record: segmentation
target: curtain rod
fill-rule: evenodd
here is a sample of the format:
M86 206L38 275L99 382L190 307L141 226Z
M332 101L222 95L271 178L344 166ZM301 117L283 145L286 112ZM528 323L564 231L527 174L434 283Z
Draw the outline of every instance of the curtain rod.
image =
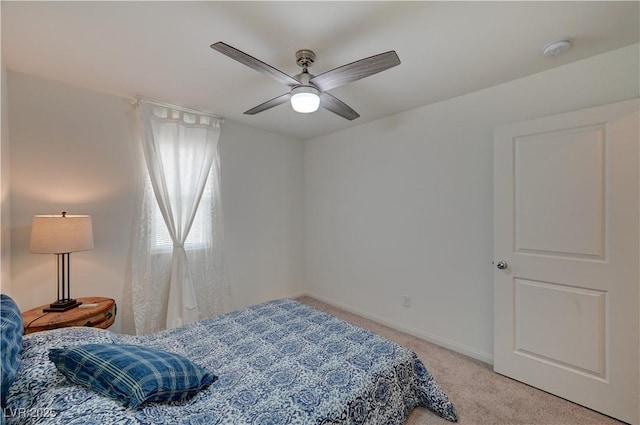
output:
M214 114L208 112L191 109L180 106L162 102L142 97L136 97L131 99L131 103L136 105L142 102L164 107L170 108L184 112L189 113L200 115L206 115L214 118L218 120L222 123L225 121L224 117Z

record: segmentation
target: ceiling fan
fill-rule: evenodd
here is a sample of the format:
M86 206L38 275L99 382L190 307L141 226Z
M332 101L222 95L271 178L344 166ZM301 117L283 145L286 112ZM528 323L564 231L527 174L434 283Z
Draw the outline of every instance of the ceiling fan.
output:
M398 65L400 61L395 51L390 51L356 61L315 76L308 72L308 68L314 64L317 55L312 51L307 49L297 50L296 55L296 63L302 68L302 72L293 77L223 42L216 42L209 47L253 69L268 75L290 87L291 91L267 101L243 113L253 115L290 101L294 110L304 113L314 112L320 106L344 118L350 120L357 119L360 115L343 102L331 95L327 91L372 75Z

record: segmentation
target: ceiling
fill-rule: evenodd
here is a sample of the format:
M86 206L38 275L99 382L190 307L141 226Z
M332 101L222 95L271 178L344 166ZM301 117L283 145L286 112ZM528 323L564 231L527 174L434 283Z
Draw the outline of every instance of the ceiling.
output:
M15 2L2 0L2 60L7 69L130 98L136 95L217 114L248 125L302 139L307 139L478 90L640 41L639 1L567 2L418 2L381 1L371 2L290 2L102 2L86 1L58 2ZM251 117L242 112L288 91L288 87L209 48L216 41L223 41L292 76L300 72L294 60L297 49L312 49L318 57L310 72L316 75L339 66L389 50L395 50L402 62L399 66L330 91L362 116L351 122L323 109L311 114L298 114L287 103ZM540 50L547 42L564 37L572 41L572 49L557 57L543 57Z

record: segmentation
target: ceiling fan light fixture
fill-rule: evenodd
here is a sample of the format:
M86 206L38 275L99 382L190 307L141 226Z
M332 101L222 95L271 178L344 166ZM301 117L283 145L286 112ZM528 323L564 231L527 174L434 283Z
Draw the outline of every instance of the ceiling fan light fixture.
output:
M314 112L319 108L320 102L319 91L315 88L311 86L298 86L291 90L291 103L292 107L296 112L303 113L310 113Z

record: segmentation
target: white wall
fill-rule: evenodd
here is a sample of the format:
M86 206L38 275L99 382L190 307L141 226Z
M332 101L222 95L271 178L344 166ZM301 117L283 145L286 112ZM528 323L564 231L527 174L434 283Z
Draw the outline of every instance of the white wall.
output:
M498 125L639 97L638 44L477 92L410 111L305 142L305 282L307 291L319 298L492 363L493 346L492 177L493 128ZM402 298L405 294L411 297L411 308L402 307Z
M232 298L235 308L243 307L278 297L293 296L301 293L303 278L304 250L303 237L304 227L303 223L304 185L303 161L304 147L301 141L227 121L223 127L221 149L222 197L223 201L227 274L232 288Z
M11 175L10 179L12 226L12 285L10 293L23 310L56 300L55 255L30 254L28 249L32 217L36 214L59 214L62 210L72 214L88 214L92 216L95 245L93 250L71 254L71 293L73 297L94 296L107 296L120 302L130 235L136 175L130 118L131 105L122 99L16 73L9 71L9 91ZM113 328L120 330L120 317Z
M10 218L9 179L10 164L9 157L8 105L7 72L3 65L0 65L0 95L1 99L0 108L0 213L0 288L1 292L10 291L10 273L11 269L10 254L10 234L11 222Z
M113 298L122 306L123 287L126 276L137 177L134 129L131 103L119 97L78 88L9 71L9 96L11 156L10 196L12 220L12 285L10 293L24 310L56 299L54 256L32 254L27 251L33 214L48 214L63 211L93 215L95 249L72 254L71 288L73 297L104 296ZM299 140L257 131L228 121L223 125L221 140L221 172L226 241L228 246L227 269L235 307L300 291L296 287L301 279L303 217L299 207L303 202L303 148ZM112 330L131 329L128 323L120 323L125 314L120 314ZM264 229L259 238L254 235L255 229Z

